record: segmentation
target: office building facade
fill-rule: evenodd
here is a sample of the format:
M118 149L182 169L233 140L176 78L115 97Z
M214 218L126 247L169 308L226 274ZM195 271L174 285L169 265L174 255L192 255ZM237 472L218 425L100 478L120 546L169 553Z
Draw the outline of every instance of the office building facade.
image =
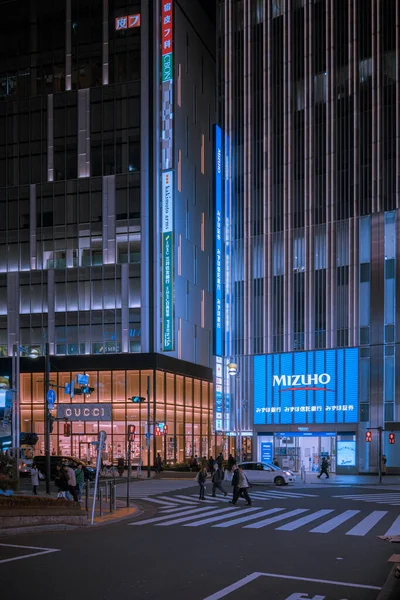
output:
M213 449L212 398L212 126L215 120L215 25L197 1L64 0L58 3L18 0L1 4L0 99L0 351L1 376L11 381L11 356L21 352L21 430L39 433L38 451L43 449L43 378L44 348L48 343L54 389L57 393L55 417L60 403L112 403L112 418L105 423L72 424L72 438L63 440L62 422L54 426L51 449L82 455L81 449L95 439L100 426L107 431L110 460L123 452L127 423L136 424L135 458L146 445L147 424L128 398L148 395L143 377L151 376L150 394L152 427L161 421L167 423L168 438L152 439L150 450L178 463L195 454L207 454ZM79 373L88 373L92 394L72 398L61 389ZM23 356L33 350L39 357L36 362Z
M224 174L225 232L230 258L223 275L225 341L222 355L222 412L226 395L230 414L229 430L237 436L244 429L252 433L243 442L243 452L250 448L253 460L271 460L275 455L281 466L316 471L322 455L330 456L331 468L339 472L377 472L379 465L379 429L383 427L383 448L389 472L400 467L395 445L389 443L389 433L395 431L400 413L400 229L399 170L400 92L398 68L400 58L399 5L395 0L364 2L357 0L242 0L220 0L218 8L218 44L219 122L226 165ZM227 375L227 361L237 363L239 378ZM366 442L366 431L372 432L372 442Z

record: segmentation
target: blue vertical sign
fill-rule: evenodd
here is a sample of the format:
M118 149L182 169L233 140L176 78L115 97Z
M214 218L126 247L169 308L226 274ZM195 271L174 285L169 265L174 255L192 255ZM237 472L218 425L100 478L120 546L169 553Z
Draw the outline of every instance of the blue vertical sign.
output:
M215 261L216 259L215 268L215 356L222 356L223 350L222 299L222 246L223 242L222 237L222 189L223 167L222 140L222 132L220 127L216 124L215 129Z
M273 454L272 449L272 442L261 442L261 461L264 462L268 463L272 463L273 458L272 455Z

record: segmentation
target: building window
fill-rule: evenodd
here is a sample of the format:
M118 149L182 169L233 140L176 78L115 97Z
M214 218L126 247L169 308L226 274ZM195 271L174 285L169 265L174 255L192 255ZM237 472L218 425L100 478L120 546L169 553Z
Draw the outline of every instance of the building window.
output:
M178 73L177 92L177 103L180 108L182 105L181 90L182 70L182 66L180 63L178 66Z
M182 154L180 148L178 151L178 184L177 182L178 191L181 192L182 190Z
M205 326L205 292L206 291L202 290L201 303L201 327L204 328Z
M204 174L205 174L205 137L203 133L201 136L201 173Z
M180 318L178 318L178 359L182 359L182 319Z
M180 234L178 234L178 275L181 276L182 274L182 235Z
M206 213L202 212L201 221L201 250L204 251L205 249L205 214Z

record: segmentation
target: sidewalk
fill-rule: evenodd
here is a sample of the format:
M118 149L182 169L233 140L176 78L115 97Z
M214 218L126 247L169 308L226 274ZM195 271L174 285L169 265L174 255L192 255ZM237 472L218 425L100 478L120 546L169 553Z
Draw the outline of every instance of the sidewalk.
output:
M307 472L305 474L305 481L301 480L301 473L296 473L296 486L304 485L329 486L335 485L346 486L384 486L389 489L400 489L400 476L382 476L382 483L379 482L379 477L376 475L338 475L334 473L330 473L328 480L324 475L319 479L317 473Z

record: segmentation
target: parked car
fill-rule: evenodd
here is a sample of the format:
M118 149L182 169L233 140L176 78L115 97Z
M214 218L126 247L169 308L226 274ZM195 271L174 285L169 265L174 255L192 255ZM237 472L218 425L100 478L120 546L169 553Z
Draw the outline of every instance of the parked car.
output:
M69 456L58 456L50 455L50 473L51 479L55 479L56 467L59 464L68 464L71 468L76 469L79 463L83 468L85 479L90 481L94 480L96 473L96 469L78 458ZM40 472L45 473L45 455L39 455L35 456L33 462L35 462Z
M287 471L268 463L258 462L247 462L238 464L242 467L246 474L248 479L251 484L260 483L273 483L279 486L294 482L296 478L291 472Z

